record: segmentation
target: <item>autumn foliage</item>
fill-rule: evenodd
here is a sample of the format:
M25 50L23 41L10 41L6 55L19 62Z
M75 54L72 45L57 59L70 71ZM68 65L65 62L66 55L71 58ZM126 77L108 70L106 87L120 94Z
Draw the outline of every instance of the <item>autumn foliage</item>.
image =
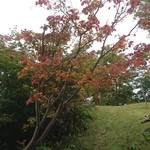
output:
M75 97L79 92L82 89L86 86L90 86L108 89L113 87L113 82L118 82L123 78L128 78L135 67L146 65L145 57L150 49L149 45L142 43L134 47L133 53L126 53L127 49L133 49L133 41L130 41L129 38L134 30L139 25L139 21L124 35L117 33L117 25L125 19L132 11L137 9L141 4L141 0L126 0L128 1L120 0L82 0L78 1L78 7L75 7L75 2L64 0L57 0L53 1L45 0L38 0L35 4L48 9L52 15L47 17L47 24L45 24L40 28L44 31L41 33L36 33L32 31L24 30L18 35L16 40L21 42L27 50L24 58L21 63L25 66L18 74L19 78L27 75L31 77L31 81L32 87L30 93L30 97L25 104L35 103L36 122L35 131L31 140L24 150L30 149L36 144L44 139L51 130L52 127L64 108L68 106L71 102L76 100ZM114 12L113 21L102 25L99 11L109 5L114 7L109 7L108 11L112 9ZM115 37L117 41L112 44L109 44L108 37ZM108 56L114 52L115 57L109 58ZM44 124L45 128L41 133L41 128ZM142 23L144 24L144 20L142 19ZM104 60L108 57L107 61ZM42 114L40 111L42 108Z

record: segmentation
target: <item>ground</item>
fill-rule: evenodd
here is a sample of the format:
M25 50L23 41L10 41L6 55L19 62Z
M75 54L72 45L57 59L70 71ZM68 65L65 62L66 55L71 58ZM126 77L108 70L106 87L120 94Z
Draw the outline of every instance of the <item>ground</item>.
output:
M80 134L76 137L73 140L71 149L80 150L149 150L150 148L150 141L148 140L150 137L150 132L146 139L143 135L145 134L145 130L149 128L150 128L150 122L149 122L142 124L140 123L146 118L143 116L150 114L150 102L146 107L146 103L139 103L137 104L133 104L121 106L96 106L93 111L94 117L95 115L94 119L88 128L86 132Z

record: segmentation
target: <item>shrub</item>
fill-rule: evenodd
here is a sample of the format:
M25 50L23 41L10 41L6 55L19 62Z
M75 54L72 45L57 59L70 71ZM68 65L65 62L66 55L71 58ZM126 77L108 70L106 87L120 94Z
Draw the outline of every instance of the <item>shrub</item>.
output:
M57 121L54 127L53 126L53 131L50 133L49 134L46 140L44 141L46 144L54 149L59 149L63 147L67 147L67 146L69 143L69 139L71 139L71 137L76 135L80 133L79 132L86 130L90 121L92 118L92 116L90 106L81 105L73 104L65 108L59 119Z

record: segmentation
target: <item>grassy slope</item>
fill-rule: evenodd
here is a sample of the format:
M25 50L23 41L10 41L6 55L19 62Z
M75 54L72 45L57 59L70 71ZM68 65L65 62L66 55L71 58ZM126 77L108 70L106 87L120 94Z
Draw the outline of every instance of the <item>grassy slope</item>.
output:
M144 103L140 103L142 104L132 104L125 106L98 106L94 111L95 115L95 119L91 124L88 130L84 133L80 135L75 139L74 138L73 144L77 149L86 150L128 150L128 147L132 147L136 146L137 147L141 150L150 150L150 141L146 141L143 136L143 134L144 130L150 127L150 123L141 124L140 122L144 119L145 114L150 114L150 102L147 108ZM134 150L138 150L136 149L131 149Z

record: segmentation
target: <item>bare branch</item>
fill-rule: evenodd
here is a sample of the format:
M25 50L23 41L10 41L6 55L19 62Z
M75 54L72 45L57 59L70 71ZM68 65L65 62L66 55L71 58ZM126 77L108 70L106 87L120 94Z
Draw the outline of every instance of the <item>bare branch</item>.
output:
M107 37L106 35L104 42L103 43L101 55L99 57L93 68L92 67L91 72L93 72L103 57L105 56L112 51L113 51L113 50L115 47L124 37L120 38L108 51L103 54L104 50L104 49L105 44ZM129 32L126 36L126 37L130 36L134 29L138 26L139 22L137 22L137 23Z

